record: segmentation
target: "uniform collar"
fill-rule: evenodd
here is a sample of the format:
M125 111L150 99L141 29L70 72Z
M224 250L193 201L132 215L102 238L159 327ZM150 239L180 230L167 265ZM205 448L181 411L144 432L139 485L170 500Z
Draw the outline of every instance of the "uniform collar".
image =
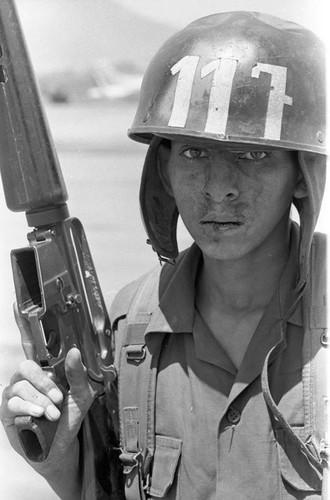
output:
M279 286L275 292L248 346L239 371L237 371L234 365L220 344L215 338L203 319L196 309L194 326L193 330L197 357L205 361L220 367L235 376L239 374L239 378L243 383L247 383L260 373L263 361L271 348L283 338L282 324L285 314L292 304L293 299L292 290L295 285L295 280L297 265L296 265L298 254L298 238L292 236L290 257L281 278ZM302 314L300 300L287 321L297 326L301 326L302 322Z
M270 359L271 363L286 347L286 323L292 323L299 326L302 324L300 300L294 292L297 280L299 245L299 229L296 225L292 225L289 258L283 272L278 286L269 305L266 310L248 346L240 368L236 375L235 381L229 397L231 401L239 394L261 373L265 358L272 349L277 345L278 347Z
M146 331L146 335L153 332L166 332L170 333L191 332L193 331L195 312L195 285L196 277L201 256L201 252L198 246L194 243L190 248L182 253L177 263L173 266L169 264L165 265L161 273L159 289L160 289L160 299L159 304L153 314ZM277 310L279 315L278 319L282 321L288 310L292 305L294 301L293 292L296 282L298 252L299 240L299 228L296 224L292 224L291 233L290 252L289 259L281 278L279 287L273 298L279 307ZM290 316L285 320L298 326L302 326L302 316L301 305L298 303ZM270 307L274 309L274 304Z

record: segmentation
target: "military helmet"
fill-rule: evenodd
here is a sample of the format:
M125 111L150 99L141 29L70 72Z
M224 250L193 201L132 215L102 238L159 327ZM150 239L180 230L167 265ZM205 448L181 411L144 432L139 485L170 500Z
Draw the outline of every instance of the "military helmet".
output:
M140 198L143 218L153 247L161 254L173 258L177 253L175 236L177 212L174 202L163 191L156 167L159 138L188 138L200 139L210 147L232 147L234 143L242 146L254 145L253 149L277 148L325 154L325 127L326 117L325 94L325 57L323 44L312 32L301 26L269 15L253 12L226 12L205 17L194 22L165 42L150 63L142 83L137 113L128 134L132 139L151 144L146 160L142 180Z

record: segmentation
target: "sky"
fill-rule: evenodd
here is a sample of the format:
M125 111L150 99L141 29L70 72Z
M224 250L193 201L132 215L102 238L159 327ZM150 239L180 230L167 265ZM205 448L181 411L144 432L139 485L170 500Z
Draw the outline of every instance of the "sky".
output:
M294 21L302 24L316 32L321 38L326 39L329 28L328 18L329 10L329 0L202 0L168 0L164 1L156 0L118 0L118 2L147 17L163 21L179 28L200 17L216 12L236 10L255 10L278 16L288 20Z

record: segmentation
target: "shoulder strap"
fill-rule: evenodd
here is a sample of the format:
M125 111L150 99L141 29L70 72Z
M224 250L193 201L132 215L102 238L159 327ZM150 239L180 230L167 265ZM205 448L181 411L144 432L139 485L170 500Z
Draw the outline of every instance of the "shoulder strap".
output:
M303 297L304 325L303 366L303 375L304 417L306 433L305 437L315 449L323 465L324 476L323 483L323 489L328 489L329 447L330 446L328 432L329 423L328 418L329 391L327 375L330 360L329 339L327 332L327 306L326 239L325 235L315 233L311 251L311 260L310 277L306 292ZM328 490L322 498L327 498Z
M304 324L303 365L302 377L304 401L304 417L306 429L305 441L302 441L294 431L285 417L279 410L272 397L270 391L268 377L268 366L272 353L276 349L277 345L268 353L263 367L261 380L264 397L267 404L273 415L300 450L314 467L315 472L323 471L322 499L328 499L328 465L327 454L330 447L326 437L326 419L328 400L326 385L326 371L328 366L329 352L326 334L326 275L325 271L326 255L325 242L321 235L316 235L313 242L311 253L310 278L303 294Z
M154 415L157 369L161 347L165 334L157 334L157 346L153 346L153 353L149 351L145 341L145 332L150 320L153 310L157 307L159 300L158 288L160 267L146 275L139 285L127 313L126 322L119 358L119 404L121 447L122 452L120 458L124 466L126 500L145 499L148 486L149 473L154 451L155 432L154 425Z

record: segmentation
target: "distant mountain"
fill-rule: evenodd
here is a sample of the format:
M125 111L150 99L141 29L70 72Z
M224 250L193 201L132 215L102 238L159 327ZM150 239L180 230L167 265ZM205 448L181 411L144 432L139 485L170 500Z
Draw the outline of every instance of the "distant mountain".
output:
M120 4L120 0L16 0L16 4L32 61L42 91L46 98L59 102L90 99L136 99L139 91L142 75L146 66L158 48L176 29L165 24L161 24L134 13Z
M15 0L35 70L44 90L51 86L53 92L58 90L61 99L63 87L75 87L78 91L95 82L93 72L102 65L107 64L123 73L134 74L143 73L145 67L164 40L176 31L175 27L157 23L141 15L137 15L121 5L119 0Z

